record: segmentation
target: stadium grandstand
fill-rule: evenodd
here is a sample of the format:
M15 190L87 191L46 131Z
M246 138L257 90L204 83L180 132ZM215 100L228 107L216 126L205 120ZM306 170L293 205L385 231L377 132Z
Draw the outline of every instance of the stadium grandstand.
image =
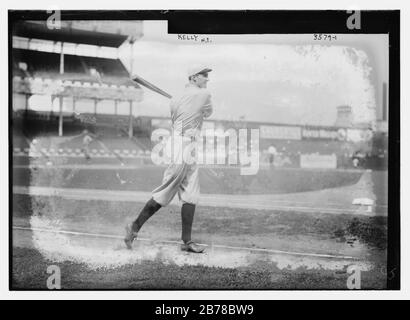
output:
M60 54L54 53L20 49L13 49L13 64L15 75L25 78L55 79L54 80L87 82L93 84L120 85L138 88L137 84L130 80L128 72L120 60L109 59L105 58L70 55L64 55L64 73L60 73Z
M130 79L130 75L126 67L119 58L120 48L129 48L130 60L132 64L133 44L143 35L142 22L138 21L62 21L59 29L48 28L46 21L22 21L14 24L13 33L12 66L13 78L13 147L27 147L24 143L28 137L57 133L60 137L77 135L85 129L110 139L119 137L117 147L125 146L139 148L137 144L133 143L135 118L133 112L136 103L142 101L142 89Z

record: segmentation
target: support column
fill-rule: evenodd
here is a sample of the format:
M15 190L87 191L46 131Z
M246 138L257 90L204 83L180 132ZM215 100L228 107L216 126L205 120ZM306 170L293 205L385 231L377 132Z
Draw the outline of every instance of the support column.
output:
M114 114L117 115L118 113L118 100L114 100L115 108Z
M133 114L132 112L133 102L134 101L130 100L130 106L129 125L129 138L132 138L133 136ZM131 76L133 73L133 65L134 45L135 41L134 39L130 39L130 70L129 72Z
M59 136L63 136L63 96L59 96L59 123L58 132ZM60 73L61 75L64 74L64 57L63 46L63 42L61 42L60 64Z
M63 42L61 42L61 46L60 59L60 74L64 74L64 59L63 46Z
M129 102L130 109L129 118L129 128L128 132L129 134L129 138L132 138L133 136L133 120L132 109L132 105L133 103L131 99Z
M98 99L94 99L94 116L98 115L97 114Z
M26 111L28 110L29 102L30 95L29 94L25 94L25 111Z
M58 134L60 137L63 136L63 97L61 96L59 96L59 123Z
M130 75L131 75L135 74L133 73L134 57L134 45L135 41L133 39L131 40L130 41Z

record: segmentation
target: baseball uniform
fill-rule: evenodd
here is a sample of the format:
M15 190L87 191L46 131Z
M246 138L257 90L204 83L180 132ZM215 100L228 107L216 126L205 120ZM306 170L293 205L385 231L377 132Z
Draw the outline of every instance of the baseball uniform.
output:
M200 191L198 175L198 168L195 162L187 161L183 154L189 150L187 147L192 147L199 136L202 127L203 119L209 117L212 113L211 95L207 90L188 84L182 94L173 98L170 105L172 124L172 134L168 139L166 145L166 153L170 156L171 162L164 173L162 184L152 192L153 199L162 206L167 206L178 192L179 200L184 203L197 204Z
M90 154L89 156L90 151L89 150L89 146L93 139L87 134L86 133L83 139L83 146L82 150L87 160L91 159L90 158Z

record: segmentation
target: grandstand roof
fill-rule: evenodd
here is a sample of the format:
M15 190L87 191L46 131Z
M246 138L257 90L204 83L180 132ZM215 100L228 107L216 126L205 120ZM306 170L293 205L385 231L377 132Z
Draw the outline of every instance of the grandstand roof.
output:
M100 46L115 47L117 48L128 39L134 41L143 36L141 21L106 21L87 21L83 20L61 21L61 29L52 29L47 26L47 21L39 21L29 20L27 21L16 21L13 26L13 35L21 37L40 39L54 41L87 44Z

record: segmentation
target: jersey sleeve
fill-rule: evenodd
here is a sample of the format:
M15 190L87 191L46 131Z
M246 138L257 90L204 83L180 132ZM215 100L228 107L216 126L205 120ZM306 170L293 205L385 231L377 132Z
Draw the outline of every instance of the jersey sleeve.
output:
M203 105L201 109L203 117L206 118L207 118L211 115L213 111L213 107L211 99L211 94L208 92L204 92L203 95Z
M170 112L172 124L174 122L176 114L177 109L175 100L173 97L170 102Z

